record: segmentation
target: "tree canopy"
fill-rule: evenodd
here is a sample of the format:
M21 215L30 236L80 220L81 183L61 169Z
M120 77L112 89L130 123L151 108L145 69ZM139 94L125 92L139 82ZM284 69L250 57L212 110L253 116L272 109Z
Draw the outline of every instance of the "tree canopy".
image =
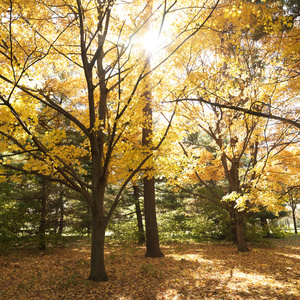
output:
M1 161L0 184L7 181L21 183L25 176L36 176L59 187L63 186L87 203L91 214L92 242L90 280L107 281L104 262L105 232L126 188L136 184L142 178L154 180L154 176L174 186L173 193L181 191L208 201L229 213L235 228L239 251L249 250L245 241L244 224L248 214L263 209L279 212L288 199L286 186L298 186L299 129L299 64L300 60L299 25L299 6L297 1L242 1L210 0L202 1L186 0L160 1L74 0L44 1L4 0L0 9L0 157ZM114 188L114 194L109 194L109 187ZM49 194L42 190L45 200Z

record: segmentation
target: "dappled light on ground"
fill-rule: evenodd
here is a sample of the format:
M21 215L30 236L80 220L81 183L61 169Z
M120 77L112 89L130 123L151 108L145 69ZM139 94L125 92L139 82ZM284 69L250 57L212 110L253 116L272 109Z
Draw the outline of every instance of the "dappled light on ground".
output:
M107 245L106 258L107 271L110 281L102 283L96 283L86 280L89 272L89 256L90 248L85 245L62 249L50 249L42 252L37 250L19 250L9 254L0 256L1 275L0 282L0 299L116 299L120 300L153 299L287 299L300 299L300 244L292 247L273 246L268 248L252 247L251 252L238 254L234 245L196 244L173 244L162 248L166 257L153 259L144 257L145 249L136 245Z

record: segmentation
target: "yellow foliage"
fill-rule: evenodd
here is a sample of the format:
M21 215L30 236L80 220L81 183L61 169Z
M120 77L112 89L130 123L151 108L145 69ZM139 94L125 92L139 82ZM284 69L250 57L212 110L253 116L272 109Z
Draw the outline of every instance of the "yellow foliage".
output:
M1 124L0 152L5 153L22 152L24 160L24 171L35 171L62 179L62 169L80 176L89 172L87 165L93 155L97 154L98 166L107 167L108 182L120 185L152 150L153 156L136 176L161 176L182 183L192 184L199 183L199 177L205 183L212 181L220 186L224 194L230 198L237 193L235 200L237 209L255 209L255 205L275 206L276 198L275 194L284 190L282 182L298 182L298 160L290 152L298 153L297 149L269 149L279 141L283 131L288 136L296 135L285 127L254 116L223 108L218 108L198 102L199 98L221 104L232 105L258 112L286 115L290 113L288 105L294 106L293 115L296 119L300 116L296 105L300 82L295 70L299 59L299 28L293 24L291 18L281 12L276 1L271 3L252 3L248 1L221 1L217 9L202 27L202 23L210 14L215 1L180 0L174 2L174 7L166 12L158 1L153 1L154 12L151 18L153 32L161 33L155 44L155 50L145 49L142 39L149 28L145 3L141 1L121 2L112 7L110 23L106 33L104 24L99 25L100 16L107 7L97 8L92 1L82 1L83 17L81 25L76 1L54 1L52 9L43 2L16 0L11 1L13 14L9 13L11 4L7 1L1 6L0 37L2 42L0 56L1 80ZM143 112L145 105L145 89L151 94L154 124ZM211 139L203 144L189 145L188 137L199 132ZM153 150L164 136L177 102L177 114L161 147ZM150 145L142 147L142 127L154 128L148 139ZM151 63L145 60L145 52L151 52ZM5 158L4 164L14 164L13 160ZM197 33L188 38L190 34L201 27ZM80 25L84 34L81 42ZM166 24L159 23L165 18ZM172 53L180 46L179 51ZM283 138L282 143L288 142Z

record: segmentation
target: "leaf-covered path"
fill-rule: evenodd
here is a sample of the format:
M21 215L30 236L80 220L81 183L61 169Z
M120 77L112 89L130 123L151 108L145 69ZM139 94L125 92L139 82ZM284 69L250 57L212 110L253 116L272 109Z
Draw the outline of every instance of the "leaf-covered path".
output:
M19 250L6 255L0 255L0 299L74 299L122 299L126 300L151 299L266 299L300 299L300 238L289 240L278 240L273 247L251 247L251 252L239 254L233 245L197 244L173 244L162 247L165 257L154 259L144 257L145 249L136 245L119 246L109 245L106 249L106 262L109 281L102 283L96 283L86 280L89 272L89 262L90 248L84 245L78 245L71 248L51 249L42 252L37 250Z

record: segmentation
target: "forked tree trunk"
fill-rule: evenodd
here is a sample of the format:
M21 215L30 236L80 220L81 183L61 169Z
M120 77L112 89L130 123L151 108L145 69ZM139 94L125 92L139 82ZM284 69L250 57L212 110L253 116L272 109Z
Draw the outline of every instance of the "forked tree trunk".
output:
M244 224L244 213L242 212L235 212L234 215L234 221L236 233L236 240L239 253L240 252L244 252L249 251L249 247L248 249L245 239Z
M90 274L88 279L94 281L98 282L107 281L108 279L105 268L104 253L105 236L106 224L98 215L95 211L92 214L92 237L91 260L91 265Z

